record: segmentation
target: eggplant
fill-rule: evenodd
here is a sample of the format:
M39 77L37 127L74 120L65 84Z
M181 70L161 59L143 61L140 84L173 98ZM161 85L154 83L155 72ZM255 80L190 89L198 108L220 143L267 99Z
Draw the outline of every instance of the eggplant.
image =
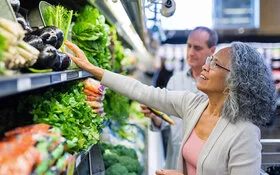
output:
M65 53L64 52L64 56L62 60L61 70L66 70L71 64L71 58Z
M36 62L32 67L36 69L47 69L52 68L52 67L59 59L58 52L55 47L51 46L53 45L46 44L42 49L40 52L39 56Z
M32 30L32 29L23 16L19 13L14 13L16 14L16 18L17 22L21 25L23 29L27 31L28 33L33 31Z
M64 34L61 29L58 28L53 26L57 37L57 41L55 45L53 46L58 49L62 46L62 45L64 41Z
M11 5L15 13L17 13L19 11L20 5L20 0L9 0L9 2Z
M57 49L59 49L60 48L62 44L64 39L64 35L62 31L57 27L53 26L48 26L34 31L29 34L40 36L39 37L43 39L44 44L49 44L53 46Z
M59 55L55 62L55 64L51 67L53 71L60 71L61 70L62 60L60 56Z
M26 34L24 38L23 39L25 42L34 47L40 51L44 48L44 44L42 39L38 36L29 34Z
M61 71L65 70L69 67L71 63L71 59L70 58L66 53L58 51L58 55L59 59L52 67L53 70L56 71Z

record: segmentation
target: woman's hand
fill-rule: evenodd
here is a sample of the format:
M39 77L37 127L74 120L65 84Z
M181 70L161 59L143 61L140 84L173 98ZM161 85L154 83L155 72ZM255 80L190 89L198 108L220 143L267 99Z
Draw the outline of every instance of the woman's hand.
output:
M78 66L82 69L86 70L91 64L88 60L86 56L82 50L76 45L69 41L65 41L64 44L77 56L70 55L72 54L67 53L70 57L76 64Z
M142 109L142 111L141 111L146 117L151 118L153 122L156 127L160 128L162 123L162 119L157 116L153 113L151 111L146 105L142 104L140 104L140 106Z
M175 170L165 170L161 169L163 170L158 170L156 171L156 175L182 175L184 174L180 172Z
M152 110L149 110L147 106L143 104L140 104L141 110L142 108L141 112L147 117L153 119L155 117L157 116L150 111Z
M77 66L86 71L90 73L95 76L98 80L101 80L104 74L104 70L91 64L88 60L86 56L82 50L76 45L71 42L67 41L64 42L64 43L75 55L76 56L70 55L72 54L67 53L71 59L73 61L74 61Z

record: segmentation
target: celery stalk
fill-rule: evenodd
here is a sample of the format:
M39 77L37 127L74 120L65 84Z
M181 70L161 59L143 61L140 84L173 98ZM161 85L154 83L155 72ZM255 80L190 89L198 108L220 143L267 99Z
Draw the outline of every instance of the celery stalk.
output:
M64 7L60 5L56 5L58 6L51 6L47 7L43 16L46 22L47 21L51 21L50 19L52 19L52 24L48 22L47 26L55 26L59 28L63 31L64 35L64 41L68 39L67 38L69 31L73 14L73 10L69 10ZM65 50L64 44L63 44L60 49L63 53Z
M55 21L54 25L58 27L59 27L58 23L59 19L58 18L59 14L59 10L56 6L55 11Z

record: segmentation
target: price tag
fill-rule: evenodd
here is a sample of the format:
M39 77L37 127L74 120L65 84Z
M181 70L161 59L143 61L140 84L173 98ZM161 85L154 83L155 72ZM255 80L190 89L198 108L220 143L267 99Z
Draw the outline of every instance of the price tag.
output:
M83 77L82 76L82 71L79 71L78 74L79 78Z
M17 80L17 89L18 91L22 91L26 90L31 89L31 79L29 78L21 78Z
M67 73L67 80L71 80L75 79L79 77L79 73L76 71L72 72Z
M67 79L67 74L66 73L62 73L61 76L61 81L66 81Z

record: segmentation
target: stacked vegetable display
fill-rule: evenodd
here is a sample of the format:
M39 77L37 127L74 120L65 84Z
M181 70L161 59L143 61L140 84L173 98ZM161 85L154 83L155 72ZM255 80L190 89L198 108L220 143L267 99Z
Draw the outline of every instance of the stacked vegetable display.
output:
M67 139L73 142L74 146L68 152L77 152L88 149L90 145L95 144L99 141L100 133L103 127L102 122L103 119L100 114L95 114L90 106L86 103L86 96L84 93L84 86L83 82L72 82L61 86L59 86L47 89L43 94L24 96L21 101L18 107L18 110L21 115L26 115L26 113L32 116L35 123L43 123L48 124L54 127L60 128L63 136Z
M32 67L36 69L52 69L55 71L59 71L67 69L70 65L71 64L71 60L69 56L65 53L61 52L57 50L61 47L64 39L64 35L62 31L57 27L53 26L48 26L40 29L38 29L26 34L24 41L25 41L31 45L39 50L40 52L38 59L34 65Z
M15 22L2 18L0 18L0 34L2 42L2 56L3 56L1 60L4 62L6 68L11 69L15 69L32 66L37 60L38 54L39 56L39 51L25 42L24 43L23 39L25 35L25 32L19 24Z
M13 62L8 64L8 68L12 69L23 68L29 68L30 71L35 72L41 72L38 70L55 71L59 71L66 70L70 66L71 62L70 57L66 54L64 49L61 51L59 50L62 45L64 40L66 39L64 33L59 27L63 27L63 25L55 26L55 24L46 26L46 27L36 29L32 29L29 24L28 19L24 18L24 14L21 14L20 1L16 0L14 1L10 0L10 4L11 4L16 15L16 21L23 27L24 31L22 36L23 40L35 48L40 51L40 54L36 56L36 60L28 64L23 64L23 59L18 59L16 63L20 62L21 63L18 67L18 64L13 64ZM72 13L68 18L67 23L70 23L67 25L69 29L71 23ZM66 21L57 15L58 14L54 14L56 18L62 21ZM24 54L25 55L29 54L26 51ZM50 17L53 15L49 14L48 16ZM64 26L63 31L66 28ZM66 31L68 35L68 30L66 30Z
M5 137L0 141L0 174L5 174L14 175L18 174L23 175L35 174L39 175L48 174L59 174L64 173L66 169L69 162L73 157L72 155L66 152L69 147L71 147L71 143L61 136L60 130L57 128L51 128L50 125L42 124L35 125L30 125L14 129L5 133Z
M105 87L104 86L100 84L100 82L95 80L91 78L88 78L83 82L84 86L84 93L87 95L86 100L87 104L91 107L94 113L98 114L105 115L102 101L104 98L105 91Z

